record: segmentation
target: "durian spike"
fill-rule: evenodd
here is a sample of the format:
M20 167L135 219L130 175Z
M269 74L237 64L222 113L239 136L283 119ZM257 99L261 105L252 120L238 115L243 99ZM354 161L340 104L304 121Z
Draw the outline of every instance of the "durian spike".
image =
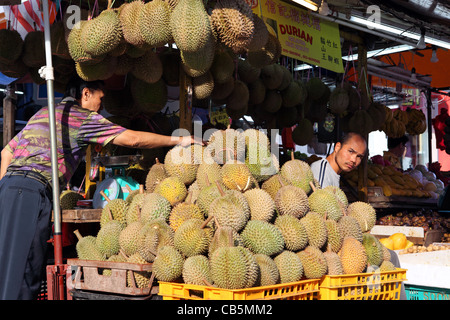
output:
M73 231L79 241L80 240L83 238L78 229L74 230L76 231Z
M106 200L108 202L112 201L108 198L108 196L103 192L105 191L101 190L100 193Z
M219 183L219 180L216 180L216 185L222 197L223 195L224 197L225 193Z
M314 191L312 192L316 191L316 188L313 182L311 181L309 181L309 183L311 187L311 189Z
M208 223L214 218L214 215L209 216L205 221L204 221L200 227L201 229L205 228Z

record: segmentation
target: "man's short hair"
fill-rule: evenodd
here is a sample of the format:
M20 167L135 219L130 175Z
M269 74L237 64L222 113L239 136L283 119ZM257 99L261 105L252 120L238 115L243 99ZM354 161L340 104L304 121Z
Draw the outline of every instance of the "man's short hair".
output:
M354 137L358 137L366 143L367 143L366 139L361 134L354 132L343 132L340 140L339 141L341 144L342 145L346 144L348 141Z
M80 76L74 75L69 81L66 86L66 90L64 94L64 98L68 97L72 97L76 99L81 99L81 94L84 88L88 88L90 91L103 90L104 86L104 81L100 80L90 81L86 81L79 77Z
M401 144L405 145L409 140L409 139L405 134L404 136L397 138L392 138L388 137L388 149L392 149L396 147Z

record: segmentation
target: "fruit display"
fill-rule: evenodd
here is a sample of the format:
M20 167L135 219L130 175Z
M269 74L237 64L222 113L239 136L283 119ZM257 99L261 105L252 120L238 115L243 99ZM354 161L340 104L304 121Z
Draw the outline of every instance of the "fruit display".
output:
M381 127L381 131L385 132L388 137L394 138L398 138L404 136L405 134L414 135L419 135L425 132L427 128L427 124L425 116L423 112L419 110L410 108L403 110L398 108L392 110L385 106L387 115L386 120Z
M376 224L379 225L402 226L407 226L422 227L425 232L432 230L446 231L450 229L450 218L446 217L438 212L430 209L423 209L415 211L401 211L397 213L385 215L377 219Z
M153 263L152 273L134 273L134 279L129 279L129 286L148 286L152 276L158 281L180 282L230 289L237 289L319 278L325 275L336 275L388 269L390 255L386 255L386 248L369 232L376 222L376 211L370 204L363 202L349 203L341 189L335 187L317 188L308 164L293 157L281 165L270 156L270 163L252 163L249 159L268 150L270 143L264 132L256 129L239 130L228 128L217 132L205 146L198 145L173 147L164 160L156 162L147 173L146 184L149 188L141 188L139 192L130 193L126 200L108 202L102 210L100 230L97 235L77 235L79 239L76 248L79 260L126 261L134 263ZM224 162L221 153L224 143L226 139L229 153ZM240 162L237 157L239 153L242 158ZM166 172L162 176L155 172ZM250 171L248 164L254 165Z
M386 237L379 239L382 244L386 247L391 250L399 250L406 249L414 245L413 241L408 240L405 234L400 232L398 232L393 234L388 237Z
M450 245L444 244L445 245L439 244L431 244L427 246L419 245L413 245L399 252L399 254L408 254L415 253L430 252L444 250L450 250Z
M436 178L436 174L422 165L417 165L413 170L402 171L389 164L385 163L380 156L373 156L368 164L367 173L367 186L372 187L376 186L382 188L385 197L396 196L437 199L444 191L444 184L440 179ZM358 180L358 171L354 170L348 173L341 175L348 181L350 185L356 188Z

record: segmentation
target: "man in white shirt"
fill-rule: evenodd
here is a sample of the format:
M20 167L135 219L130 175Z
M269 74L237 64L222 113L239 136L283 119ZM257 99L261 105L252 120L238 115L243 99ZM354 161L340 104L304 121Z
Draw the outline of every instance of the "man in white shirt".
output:
M322 188L330 185L339 187L340 175L343 172L349 172L356 168L360 164L366 153L367 149L367 143L364 137L357 133L350 132L345 134L341 140L335 144L334 151L324 159L312 163L311 167L314 177L319 183Z

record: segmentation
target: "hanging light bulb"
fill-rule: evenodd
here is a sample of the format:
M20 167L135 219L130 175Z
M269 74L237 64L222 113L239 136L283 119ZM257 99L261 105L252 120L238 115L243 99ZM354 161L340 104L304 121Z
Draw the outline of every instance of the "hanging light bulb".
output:
M417 82L416 70L414 67L411 69L411 73L410 82L414 83Z
M432 52L432 56L430 60L430 62L435 63L439 61L439 59L437 57L437 48L434 46L433 45Z
M419 49L424 49L426 48L425 37L425 29L422 28L421 31L421 36L418 43L417 43L416 47Z
M330 12L330 10L326 1L324 0L323 0L320 7L318 12L320 15L327 16Z

